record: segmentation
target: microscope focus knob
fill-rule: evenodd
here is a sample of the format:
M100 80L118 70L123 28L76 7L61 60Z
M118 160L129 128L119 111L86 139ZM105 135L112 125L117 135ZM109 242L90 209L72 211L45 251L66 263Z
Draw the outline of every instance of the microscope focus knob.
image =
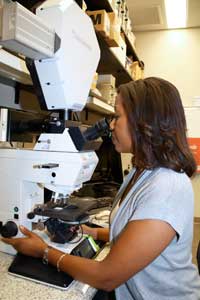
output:
M34 212L30 212L27 214L27 218L30 219L34 219L35 215Z
M16 236L18 232L18 228L15 222L11 221L9 221L4 225L2 226L1 231L1 235L6 238L8 238Z

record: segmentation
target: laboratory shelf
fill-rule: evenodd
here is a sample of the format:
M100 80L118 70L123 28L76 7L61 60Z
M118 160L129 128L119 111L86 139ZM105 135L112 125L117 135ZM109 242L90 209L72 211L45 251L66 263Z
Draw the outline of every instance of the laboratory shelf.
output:
M101 50L101 56L97 71L100 74L112 74L116 79L116 86L118 86L123 83L129 82L129 81L133 80L133 79L129 73L125 68L125 67L115 55L108 46L106 42L102 36L97 31L97 36L98 40Z
M103 9L107 11L108 12L113 12L113 8L110 2L108 1L110 0L85 0L86 6L87 4L87 9L90 10L99 10Z
M90 91L89 96L87 100L86 108L90 109L91 110L96 111L102 114L109 114L109 115L114 113L114 107L108 104L104 101L102 99L102 97L101 97L93 92L94 91Z

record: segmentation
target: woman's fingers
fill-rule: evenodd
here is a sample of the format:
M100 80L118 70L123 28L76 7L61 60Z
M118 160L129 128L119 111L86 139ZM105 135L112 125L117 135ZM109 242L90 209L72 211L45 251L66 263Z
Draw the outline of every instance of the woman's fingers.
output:
M16 242L17 239L15 238L6 238L2 237L0 240L3 242L13 246L15 246Z
M10 245L15 246L18 242L20 240L24 238L6 238L2 237L0 240ZM19 226L19 228L21 232L22 233L28 238L34 237L36 235L30 231L25 227L23 226Z
M21 232L22 233L26 236L29 237L33 237L34 235L34 233L33 233L25 227L21 225L20 224L19 228Z

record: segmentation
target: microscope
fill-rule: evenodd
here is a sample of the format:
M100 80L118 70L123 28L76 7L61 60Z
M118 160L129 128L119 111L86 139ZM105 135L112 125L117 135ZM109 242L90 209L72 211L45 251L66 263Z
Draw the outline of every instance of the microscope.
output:
M84 130L79 127L64 128L57 132L49 130L40 135L33 149L8 147L0 148L0 189L1 193L0 206L0 234L5 237L15 237L20 236L18 226L22 225L32 230L34 224L43 224L53 234L55 242L64 243L73 238L73 234L69 235L62 232L64 228L87 222L88 212L92 207L88 201L82 206L74 198L70 199L71 194L81 188L82 184L91 178L98 161L95 151L96 144L94 140L105 134L109 135L109 122L105 119L100 121L90 128ZM81 111L85 106L89 92L90 86L100 58L100 51L91 20L79 7L73 0L47 0L37 7L35 14L25 8L17 2L4 1L0 11L2 24L0 44L9 52L19 54L25 61L30 74L33 86L43 110ZM10 246L0 242L0 251L15 255L15 250ZM46 189L52 192L51 200L44 202L44 193ZM16 80L16 75L8 73L9 80ZM6 100L4 107L7 107Z

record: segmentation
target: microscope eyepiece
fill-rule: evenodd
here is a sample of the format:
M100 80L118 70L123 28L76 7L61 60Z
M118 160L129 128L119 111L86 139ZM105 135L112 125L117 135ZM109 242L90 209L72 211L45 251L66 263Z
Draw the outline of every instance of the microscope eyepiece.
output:
M110 123L109 119L103 118L95 123L93 126L86 128L88 129L77 127L69 127L69 131L68 131L74 144L75 145L77 150L81 151L86 150L97 150L102 142L101 138L100 140L99 138L103 136L111 136Z
M94 140L102 136L109 136L110 133L109 120L105 118L103 118L95 123L92 127L90 127L83 132L83 134L86 140Z

